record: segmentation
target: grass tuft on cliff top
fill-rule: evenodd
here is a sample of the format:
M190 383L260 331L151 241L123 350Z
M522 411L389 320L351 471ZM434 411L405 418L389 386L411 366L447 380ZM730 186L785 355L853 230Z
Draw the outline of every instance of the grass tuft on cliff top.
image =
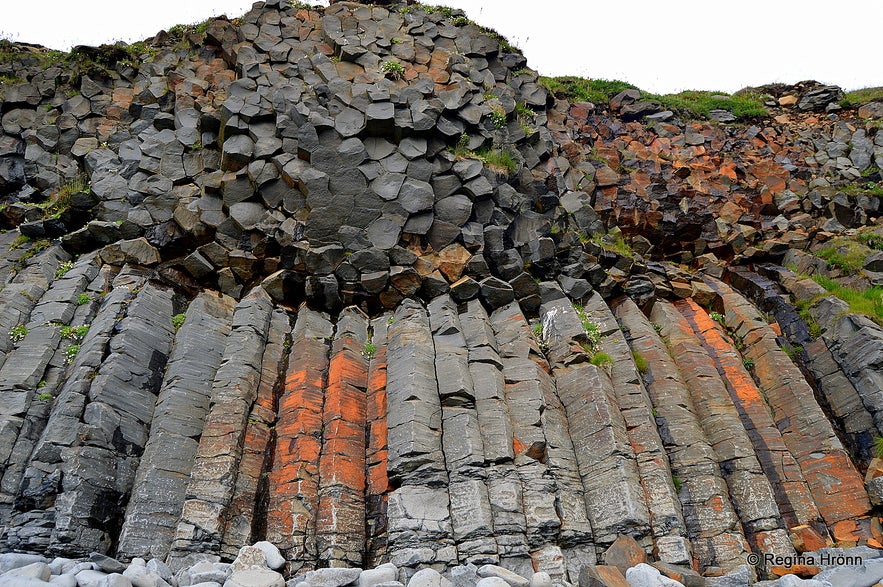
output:
M883 87L870 87L846 92L839 105L845 108L854 108L875 101L883 101Z
M675 94L658 95L645 92L630 83L618 80L590 79L568 76L561 77L540 77L540 83L556 97L569 99L573 101L584 101L600 104L606 104L617 94L625 90L634 89L641 91L643 100L658 102L665 108L687 117L707 119L711 110L720 109L731 111L738 120L749 120L768 116L768 112L764 106L762 96L749 92L738 92L732 95L710 91L686 91Z

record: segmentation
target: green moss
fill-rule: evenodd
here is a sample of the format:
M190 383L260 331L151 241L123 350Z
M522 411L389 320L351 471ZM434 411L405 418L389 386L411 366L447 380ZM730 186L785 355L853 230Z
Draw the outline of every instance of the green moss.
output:
M682 487L682 483L679 477L674 475L672 475L672 481L675 488L676 492L680 492Z

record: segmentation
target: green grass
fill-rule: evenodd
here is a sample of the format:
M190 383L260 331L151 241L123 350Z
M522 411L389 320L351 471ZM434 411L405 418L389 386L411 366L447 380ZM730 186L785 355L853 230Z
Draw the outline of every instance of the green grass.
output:
M668 109L689 117L702 118L708 118L710 110L721 109L729 111L739 120L749 120L766 117L768 113L759 95L749 93L741 94L737 93L725 98L717 98L713 96L727 95L718 92L706 91L687 91L676 94L657 96L645 96L650 99L655 99Z
M566 98L572 101L579 102L606 103L617 94L628 89L638 89L637 87L624 81L599 79L588 79L571 76L553 77L541 76L539 80L541 85L558 98Z
M543 336L543 326L542 322L537 322L534 326L532 330L533 333L535 337L539 340L541 340Z
M854 108L866 104L870 102L883 100L883 87L874 87L855 90L845 93L844 97L839 104L845 108Z
M819 275L815 275L811 278L832 294L849 304L850 312L866 315L879 324L883 325L883 287L875 286L862 290L858 290L844 286L827 277Z
M648 365L647 361L641 354L636 351L633 351L632 354L635 366L640 374L646 374L648 369Z
M818 338L821 334L821 328L817 321L810 311L809 309L815 302L819 298L814 298L812 299L797 300L795 304L798 314L807 325L809 334L813 338Z
M857 241L874 250L883 250L883 236L876 234L873 232L866 232L859 235L856 239Z
M875 457L879 459L883 459L883 437L878 435L874 437L873 444L873 452Z
M615 253L625 257L634 258L635 254L630 245L626 242L621 234L608 234L603 235L597 234L590 237L584 242L591 242L599 246L606 251Z
M870 197L883 197L883 184L876 182L867 182L865 183L855 182L842 187L839 189L846 195L855 198L863 196Z
M366 342L363 346L362 355L367 358L371 358L375 355L377 350L376 345L370 342Z
M608 354L604 352L595 353L590 362L597 367L604 368L609 367L613 365L613 361L612 357Z
M511 152L505 149L496 149L486 148L474 152L473 156L481 161L488 167L496 171L501 171L507 174L512 174L517 170L518 164Z
M859 242L847 239L836 239L824 248L816 252L816 256L827 261L829 267L835 267L845 274L854 274L862 269L866 258L871 254L870 248Z
M19 234L9 246L8 250L11 251L21 248L25 244L31 241L31 238L25 235Z
M769 116L760 95L748 92L729 95L720 92L691 90L673 94L660 95L642 92L643 99L657 101L664 107L688 118L708 118L710 110L721 109L730 111L739 120L750 120ZM606 104L617 94L628 89L640 89L630 83L618 80L588 79L570 76L561 77L540 77L540 83L558 98L565 98L575 101L584 101L600 104Z

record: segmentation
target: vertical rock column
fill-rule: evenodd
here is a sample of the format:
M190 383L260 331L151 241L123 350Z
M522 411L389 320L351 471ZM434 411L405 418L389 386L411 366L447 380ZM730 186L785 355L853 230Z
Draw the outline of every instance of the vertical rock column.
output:
M333 326L326 315L302 307L298 314L293 332L284 389L279 402L272 467L268 479L268 504L266 538L280 548L288 561L292 572L313 570L318 562L316 539L316 520L319 498L319 461L322 445L322 417L324 394L328 368L329 342L333 334Z
M398 306L388 332L387 370L388 472L391 484L396 488L388 496L388 533L390 561L400 567L431 567L441 571L457 562L457 552L453 542L448 492L448 477L442 445L442 413L435 368L435 354L429 320L423 306L411 299L407 299Z
M146 445L165 365L173 340L172 293L147 283L128 306L126 316L117 326L118 334L110 340L109 350L89 388L88 399L79 428L79 442L62 450L63 470L62 491L56 498L56 520L51 550L73 554L107 550L122 525L125 505L133 484L136 470Z
M715 455L699 423L683 378L660 337L635 304L626 301L617 307L616 312L633 350L645 357L648 367L645 377L646 387L654 406L661 437L667 450L679 497L683 507L682 511L694 551L702 568L713 566L729 568L744 562L749 546L743 535L739 520L728 498L728 490ZM671 326L659 312L661 305L658 301L654 306L653 320L661 326L661 335L667 339Z
M44 427L55 392L63 361L61 329L64 325L82 326L89 311L79 312L78 297L98 274L98 266L93 260L85 258L53 283L33 309L26 324L28 334L6 354L7 359L0 368L0 479L0 503L4 509L10 507L19 487L32 450ZM5 515L0 515L0 522L5 521Z
M366 451L367 481L366 502L367 566L374 567L379 565L387 554L387 511L389 484L387 473L388 450L387 445L387 333L390 323L394 319L392 314L385 314L371 321L373 335L372 340L375 350L369 362L366 415L368 436Z
M164 559L169 550L184 500L189 475L192 468L209 405L214 377L221 361L225 341L229 333L234 300L212 293L202 293L189 305L184 322L178 332L157 402L147 444L139 465L116 553L126 559L136 557Z
M123 318L130 303L145 281L145 277L138 272L124 270L113 280L111 291L105 296L91 325L68 369L68 376L55 400L44 430L33 451L16 499L16 510L7 532L7 541L11 548L47 551L51 541L51 529L54 522L56 496L61 490L62 452L78 443L81 423L90 387L107 354L108 345L119 321Z
M442 410L443 434L443 448L450 481L448 491L451 502L452 528L460 563L486 564L499 562L487 486L484 480L486 475L484 451L475 404L474 386L468 363L468 351L456 307L450 296L444 295L434 299L428 307L435 351L435 367Z
M497 350L497 343L489 318L480 301L471 300L460 315L460 321L468 350L469 370L473 383L478 424L481 435L486 465L486 481L493 522L494 535L500 559L500 565L517 572L530 567L529 549L525 532L526 523L523 506L521 481L514 465L513 433L505 397L505 382L502 370L503 363Z
M177 567L185 563L190 552L219 553L227 509L230 505L242 454L247 420L256 396L261 377L261 365L272 309L271 301L263 289L255 288L235 306L232 321L232 329L226 340L222 361L212 383L211 404L200 441L168 562Z
M610 545L619 534L629 534L639 541L649 534L650 517L644 497L636 461L609 375L600 368L590 363L588 354L579 346L578 341L585 340L586 332L574 307L563 294L545 302L541 305L542 335L555 378L558 394L566 411L575 453L577 469L585 490L584 506L588 511L597 544ZM649 548L649 540L643 540Z
M366 423L368 362L365 349L368 341L368 320L362 312L355 308L348 308L342 312L338 320L331 353L322 419L324 432L324 439L319 462L319 506L317 520L317 546L321 566L360 567L363 563L366 539L365 513L366 465Z
M797 461L788 449L757 386L743 365L742 358L716 327L708 324L709 320L696 325L696 332L725 382L731 399L738 411L745 432L751 440L758 460L773 489L780 514L789 528L803 524L819 522L820 516Z
M506 405L509 411L515 466L521 485L521 500L526 522L524 527L533 566L537 571L545 571L558 578L565 578L566 566L561 548L557 545L559 533L563 524L556 508L558 492L557 482L548 463L546 432L544 428L544 415L547 399L541 377L548 377L536 361L545 362L536 343L532 339L528 325L517 303L511 303L493 312L491 321L502 362Z
M583 304L583 311L588 319L599 325L601 333L600 348L612 358L609 373L615 395L637 465L650 519L650 525L654 546L654 553L659 560L673 564L692 564L692 554L678 496L673 484L668 458L657 428L652 405L629 345L613 314L601 296L593 295Z
M265 474L272 456L270 449L277 409L277 395L283 382L280 372L286 353L291 329L287 312L277 308L272 314L266 346L262 360L261 377L256 400L249 415L243 450L243 456L239 466L233 498L227 512L227 518L222 546L222 555L234 559L242 545L253 544L255 525L265 532L266 511L258 509L258 502L267 483Z
M30 260L24 270L17 273L13 279L0 290L0 333L4 334L0 339L0 367L5 363L14 346L11 338L7 335L13 327L29 322L31 311L46 292L54 278L60 262L70 260L69 256L61 247L53 246ZM0 433L2 433L2 425L0 425Z
M699 331L714 328L714 322L693 300L681 300L672 304L661 302L662 308L671 324L669 344L677 363L680 367L700 422L717 456L729 488L731 498L753 549L760 553L772 553L785 556L795 554L789 539L770 484L755 454L753 444L745 431L737 410L711 356L697 338Z
M867 515L870 509L870 503L862 480L817 402L813 391L799 370L777 344L775 334L756 309L744 298L716 279L705 277L706 281L718 294L724 310L726 323L744 343L743 355L754 363L753 374L762 389L786 444L798 462L820 513L837 541L857 541L869 532Z

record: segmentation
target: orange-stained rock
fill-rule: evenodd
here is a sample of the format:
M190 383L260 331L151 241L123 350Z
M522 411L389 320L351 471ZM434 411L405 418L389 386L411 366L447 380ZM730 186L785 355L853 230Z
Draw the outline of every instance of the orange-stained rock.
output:
M785 566L772 566L767 570L770 574L776 577L781 577L789 574L808 579L820 573L822 569L818 567L809 565L795 564L797 565Z
M305 308L300 311L294 333L283 395L280 400L276 428L277 439L273 459L273 465L268 477L268 506L266 539L278 546L286 558L294 563L293 570L311 570L318 561L316 541L316 518L318 507L319 462L322 446L323 400L328 364L328 346L324 338L331 333L331 323L323 316ZM316 330L308 331L307 327L311 322Z
M578 582L581 587L629 587L629 583L625 579L624 572L615 566L601 565L586 565L581 569Z
M624 575L627 569L641 563L647 563L647 554L634 539L629 536L623 535L619 535L612 545L607 549L603 555L603 560L606 565L615 567Z
M810 525L800 525L790 529L790 537L793 545L798 552L813 552L834 545Z

